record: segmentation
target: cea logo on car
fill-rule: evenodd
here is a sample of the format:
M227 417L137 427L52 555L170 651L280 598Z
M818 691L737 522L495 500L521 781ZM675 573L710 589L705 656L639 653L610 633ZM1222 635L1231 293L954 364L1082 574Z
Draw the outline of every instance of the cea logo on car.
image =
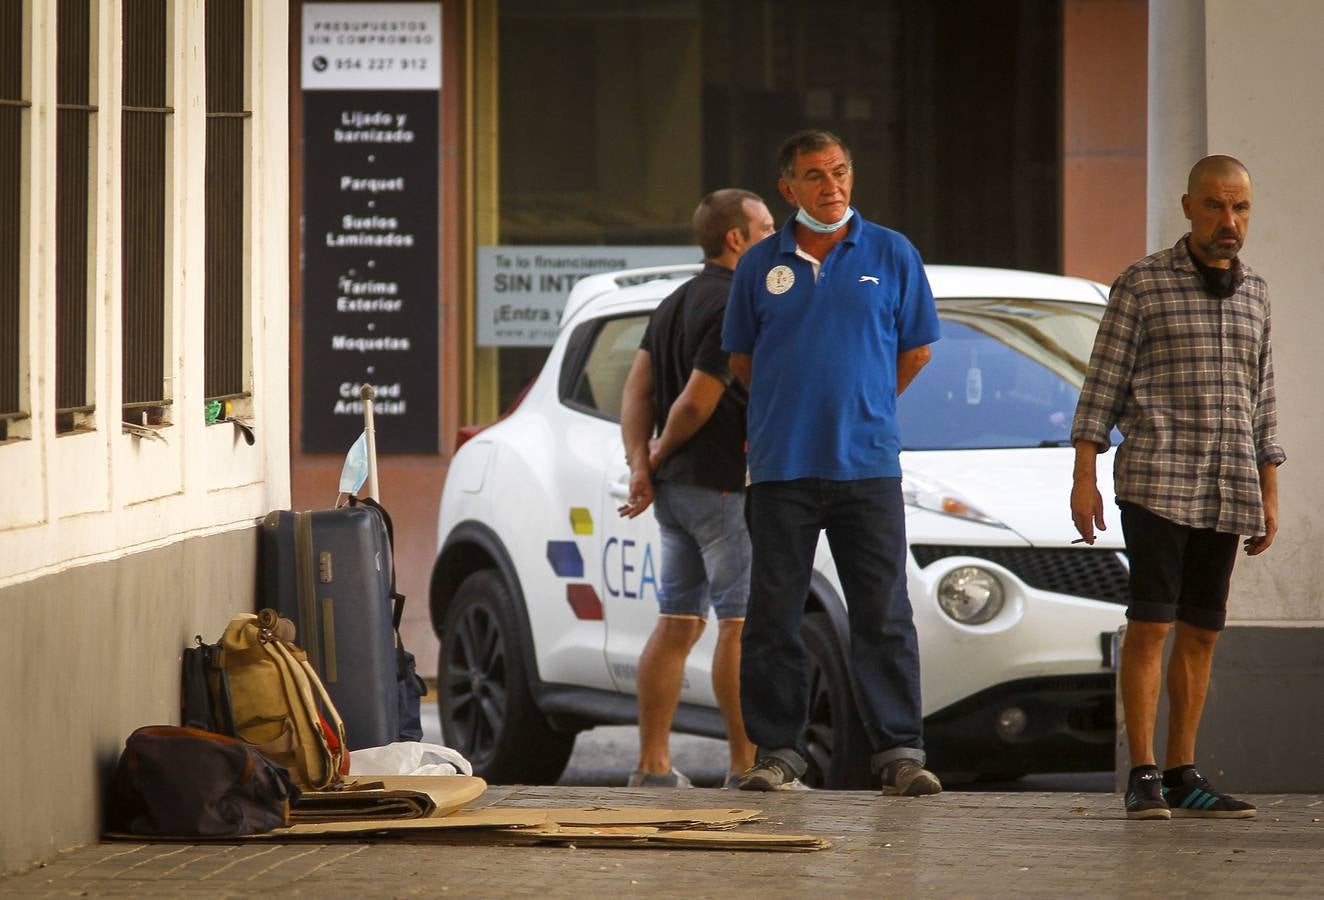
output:
M637 541L612 537L603 544L603 583L606 590L614 597L623 596L630 599L642 598L646 587L651 585L654 600L657 596L657 579L651 551L651 544L644 543L642 556L639 555ZM614 574L619 569L619 580L614 580ZM637 583L635 591L630 590L632 582ZM636 559L640 560L638 566L633 565Z
M642 552L635 540L610 537L603 543L602 560L603 587L612 598L641 599L650 586L655 600L657 595L657 575L650 544L644 542ZM556 576L568 579L583 579L585 572L584 560L576 540L548 540L546 546L546 557ZM568 603L577 618L584 620L603 620L603 609L601 600L591 583L574 582L566 585ZM571 507L570 523L575 536L590 536L594 535L594 525L590 511L583 507Z

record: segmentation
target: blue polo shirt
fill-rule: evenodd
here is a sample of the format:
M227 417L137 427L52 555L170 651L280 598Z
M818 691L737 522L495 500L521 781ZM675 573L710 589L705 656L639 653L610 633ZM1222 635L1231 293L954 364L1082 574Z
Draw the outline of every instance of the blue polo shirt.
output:
M940 333L935 305L920 256L905 236L864 220L857 212L847 226L847 235L832 248L815 279L810 261L797 253L794 216L774 235L745 252L737 266L724 318L723 350L752 355L753 370L748 409L749 466L752 482L815 478L845 480L900 476L900 438L896 415L896 361L898 353L938 341Z

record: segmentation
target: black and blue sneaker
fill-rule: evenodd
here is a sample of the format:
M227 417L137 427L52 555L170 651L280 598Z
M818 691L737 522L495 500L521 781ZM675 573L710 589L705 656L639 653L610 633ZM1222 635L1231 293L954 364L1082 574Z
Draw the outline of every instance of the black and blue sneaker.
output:
M1127 818L1141 820L1168 820L1171 816L1168 802L1164 799L1160 774L1156 766L1137 766L1131 770L1124 799Z
M1253 805L1214 790L1193 765L1168 770L1164 773L1162 793L1173 817L1216 818L1250 818L1257 816L1257 810Z

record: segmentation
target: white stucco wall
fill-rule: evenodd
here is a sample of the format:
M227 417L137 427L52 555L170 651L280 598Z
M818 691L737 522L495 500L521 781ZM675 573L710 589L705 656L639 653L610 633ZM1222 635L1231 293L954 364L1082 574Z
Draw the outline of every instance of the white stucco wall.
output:
M22 0L30 27L30 109L26 140L23 345L29 437L0 444L0 714L10 740L0 790L10 801L0 812L0 873L28 866L100 836L103 787L128 734L140 725L178 722L180 651L199 633L214 641L235 613L253 609L258 561L258 521L269 509L289 506L288 261L288 12L286 0L249 0L250 159L247 193L250 258L246 273L255 445L248 447L232 424L204 425L205 24L203 0L172 1L169 102L175 109L168 139L167 322L172 420L162 443L124 434L120 422L120 139L121 43L118 0L102 0L93 34L96 119L92 155L92 380L96 429L86 433L55 436L55 12L54 0Z
M28 366L26 409L31 410L30 437L0 445L0 589L52 573L205 534L250 526L257 517L289 502L288 376L288 55L286 2L250 3L251 155L248 221L252 263L247 269L251 350L250 380L258 442L250 448L229 423L207 427L203 417L205 94L204 71L204 4L200 0L172 3L170 101L175 110L168 135L167 370L173 422L159 443L122 433L120 422L120 104L122 64L119 3L101 2L93 38L96 71L92 193L93 240L89 263L92 286L92 377L96 431L55 436L55 320L55 3L27 3L32 38L27 190L23 356Z
M1280 471L1280 531L1273 547L1259 558L1241 560L1235 572L1228 616L1231 622L1294 625L1324 625L1324 556L1318 544L1324 529L1324 460L1315 450L1324 438L1324 415L1319 395L1319 336L1324 333L1324 303L1320 303L1320 286L1324 281L1324 255L1320 248L1320 211L1324 206L1324 58L1319 49L1324 36L1324 5L1316 0L1165 0L1150 3L1150 124L1157 127L1149 149L1150 247L1169 244L1185 230L1179 204L1189 166L1204 153L1225 153L1243 160L1253 176L1253 216L1242 258L1267 279L1270 288L1281 441L1289 458Z

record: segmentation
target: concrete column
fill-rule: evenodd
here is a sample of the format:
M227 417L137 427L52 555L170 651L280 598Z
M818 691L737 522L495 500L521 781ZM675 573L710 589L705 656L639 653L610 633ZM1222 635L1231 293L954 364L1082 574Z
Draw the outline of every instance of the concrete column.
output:
M1171 244L1187 227L1178 204L1191 163L1210 152L1235 156L1248 166L1253 181L1252 218L1242 259L1269 282L1280 440L1290 459L1280 472L1279 530L1273 546L1259 557L1238 559L1232 582L1227 628L1219 642L1197 749L1198 762L1221 789L1237 792L1318 791L1321 784L1318 748L1324 741L1319 685L1324 676L1324 559L1318 537L1324 524L1318 485L1324 482L1324 460L1315 450L1324 439L1324 418L1318 396L1319 335L1324 332L1324 308L1318 298L1324 263L1319 247L1319 211L1324 205L1324 168L1320 165L1324 136L1324 65L1317 48L1324 27L1324 5L1315 0L1156 0L1150 3L1148 218L1150 249ZM1162 712L1156 737L1160 754L1166 724ZM1121 754L1118 769L1130 764Z
M1324 481L1324 461L1311 451L1324 437L1324 420L1316 397L1317 335L1324 332L1324 308L1316 301L1324 263L1318 248L1318 210L1324 203L1324 174L1318 149L1324 145L1324 108L1318 99L1324 68L1316 46L1324 27L1324 5L1312 0L1162 0L1149 6L1148 244L1151 251L1171 244L1187 227L1179 202L1191 164L1208 153L1229 154L1242 160L1251 172L1254 188L1252 221L1242 258L1270 283L1280 439L1291 460L1280 472L1281 495L1278 539L1267 554L1239 561L1234 576L1228 620L1241 623L1324 624L1324 597L1317 588L1324 576L1324 557L1313 548L1322 517L1311 487Z
M1324 522L1318 486L1324 482L1324 460L1316 450L1324 439L1324 420L1319 399L1319 335L1324 334L1324 308L1319 301L1319 286L1324 276L1324 256L1320 252L1319 210L1324 206L1324 175L1320 148L1324 146L1324 104L1320 100L1324 69L1318 46L1324 30L1324 5L1312 0L1207 0L1205 36L1208 150L1233 155L1248 165L1253 181L1253 214L1242 257L1269 282L1279 413L1279 435L1290 461L1280 469L1280 532L1273 546L1264 555L1237 563L1229 609L1230 621L1324 626L1324 555L1319 552L1319 534Z
M1205 55L1205 0L1164 0L1149 3L1148 83L1147 142L1148 146L1146 247L1148 254L1171 245L1188 229L1179 203L1191 165L1207 154L1206 74Z

